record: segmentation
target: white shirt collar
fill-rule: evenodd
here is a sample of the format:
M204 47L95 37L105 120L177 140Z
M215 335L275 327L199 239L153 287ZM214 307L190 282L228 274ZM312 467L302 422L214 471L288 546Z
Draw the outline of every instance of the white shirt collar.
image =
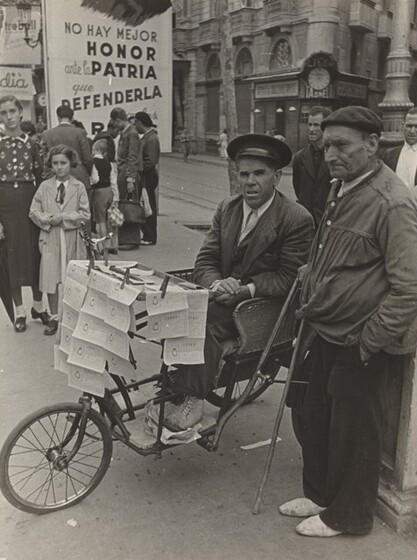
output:
M342 185L337 195L338 199L339 198L345 195L349 192L365 179L368 176L372 174L374 170L371 170L354 179L350 181L346 182L342 181ZM338 180L339 179L332 179L332 184Z
M245 200L243 200L243 224L245 224L248 216L252 210L256 210L257 211L257 215L258 221L260 218L271 205L274 199L275 195L275 190L274 192L270 198L262 205L258 208L257 209L253 209L247 204Z
M417 143L411 145L406 142L404 144L404 148L408 151L412 151L417 152Z
M58 189L58 188L61 183L64 184L65 189L66 189L69 183L69 179L65 181L61 181L56 178L55 179L56 185L56 189Z

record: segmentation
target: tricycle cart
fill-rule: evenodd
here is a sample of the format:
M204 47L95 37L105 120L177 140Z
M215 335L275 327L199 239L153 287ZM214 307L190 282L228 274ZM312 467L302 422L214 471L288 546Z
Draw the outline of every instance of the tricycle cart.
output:
M112 456L113 441L120 441L142 456L159 455L173 446L162 442L164 407L175 396L167 391L169 368L163 363L159 373L136 381L129 381L111 369L107 363L107 371L115 387L105 389L103 397L84 392L77 403L66 402L46 407L31 414L19 423L6 439L0 454L0 488L5 497L13 506L26 512L40 514L59 510L80 502L94 490L105 475ZM289 365L297 324L295 310L298 304L299 285L297 280L286 299L266 300L257 298L240 303L234 312L239 338L233 346L233 351L226 356L216 390L210 393L206 400L220 408L216 418L207 416L203 419L197 443L209 451L217 450L220 437L226 423L239 407L256 399L275 379L280 368ZM158 430L153 442L143 431L143 411L151 399L159 408ZM165 286L168 281L193 289L193 270L177 270L165 274ZM136 316L136 330L128 333L132 342L141 338L148 318L142 312ZM134 358L130 349L131 361L140 360L140 354Z

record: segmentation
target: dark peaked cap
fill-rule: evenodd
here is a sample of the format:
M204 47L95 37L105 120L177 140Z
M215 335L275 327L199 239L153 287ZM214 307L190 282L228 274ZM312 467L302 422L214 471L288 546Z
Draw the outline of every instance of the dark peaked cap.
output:
M380 135L383 130L383 122L377 114L368 108L360 106L346 106L335 111L321 122L321 126L322 130L331 125L345 126L366 132L373 133Z
M278 163L280 169L290 163L292 158L292 153L290 147L283 141L273 137L263 134L244 134L233 139L227 146L227 152L232 161L242 157L253 157L270 159Z
M144 112L145 111L141 111L139 112L138 112L134 115L137 120L141 122L144 126L151 127L155 127L155 125L152 120L148 113Z

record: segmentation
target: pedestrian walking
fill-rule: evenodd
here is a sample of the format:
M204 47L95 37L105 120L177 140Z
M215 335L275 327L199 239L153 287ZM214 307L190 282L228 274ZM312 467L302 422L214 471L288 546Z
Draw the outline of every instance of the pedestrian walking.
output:
M183 155L184 162L188 162L188 158L190 153L190 145L191 147L190 139L187 128L183 128L180 133L180 139L181 147Z
M39 275L40 255L38 246L39 230L29 218L29 209L36 190L42 179L43 167L42 160L37 143L22 132L20 125L23 111L22 105L16 97L8 95L0 98L0 122L5 130L0 137L0 220L0 239L5 239L6 244L12 297L15 307L14 329L18 334L26 331L26 314L22 298L22 286L31 286L33 299L31 313L32 319L40 319L44 325L50 320L45 310L39 285Z
M77 166L78 162L76 153L66 145L58 145L50 150L47 160L48 166L52 169L54 177L42 182L33 199L29 215L31 219L41 230L39 238L39 244L41 253L40 288L43 293L47 293L51 317L44 331L45 335L52 335L56 333L58 326L58 285L64 282L67 265L71 259L86 259L86 249L79 233L80 225L90 219L89 203L86 190L82 182L73 177L71 173Z
M323 119L330 115L331 111L328 107L318 106L314 106L310 111L308 119L308 136L309 144L304 148L295 154L293 161L293 186L298 202L302 204L313 216L317 228L322 217L330 189L330 185L331 177L324 156L324 147L323 132L320 127Z
M136 113L136 128L141 136L142 147L143 169L141 184L148 194L149 201L152 211L152 215L146 218L146 222L142 225L143 237L141 245L155 245L157 241L157 200L156 195L159 179L159 173L158 169L160 154L160 144L157 132L154 124L150 116L145 111Z
M315 331L316 336L310 351L309 382L304 400L298 412L303 461L303 484L304 496L283 504L278 510L284 515L309 518L297 525L296 531L303 536L330 537L344 533L365 534L372 530L380 474L387 389L390 370L404 367L404 355L415 351L417 335L417 204L407 187L377 156L383 122L374 112L362 106L340 108L323 120L325 160L334 179L326 206L311 251L302 288L302 312L308 325Z
M223 129L222 133L220 133L218 142L217 142L219 149L219 156L223 159L227 159L227 147L228 143L227 136L227 130Z

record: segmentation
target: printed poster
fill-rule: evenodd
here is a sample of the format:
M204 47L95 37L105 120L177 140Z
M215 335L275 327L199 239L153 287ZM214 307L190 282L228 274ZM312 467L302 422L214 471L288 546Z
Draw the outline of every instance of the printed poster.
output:
M106 15L81 6L83 0L45 0L45 27L47 34L44 44L47 49L48 67L48 101L52 127L57 124L55 108L65 102L75 110L75 118L83 123L89 136L94 136L106 126L112 109L117 106L122 107L131 115L139 111L147 111L157 126L162 151L171 151L172 73L172 32L171 9L137 26L129 26Z

